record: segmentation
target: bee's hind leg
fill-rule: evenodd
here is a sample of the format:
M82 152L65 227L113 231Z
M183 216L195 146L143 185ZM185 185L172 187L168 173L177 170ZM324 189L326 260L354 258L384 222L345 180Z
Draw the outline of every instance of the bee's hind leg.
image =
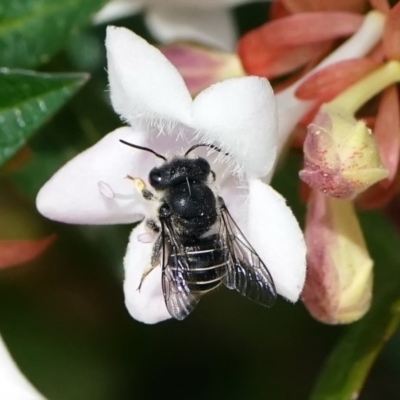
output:
M143 273L138 287L137 290L138 291L140 292L142 286L145 279L145 278L157 267L150 264L145 270Z
M147 189L145 182L141 179L139 178L135 178L129 175L127 175L126 178L132 180L136 189L138 190L146 200L154 200L157 198L156 197L151 191Z

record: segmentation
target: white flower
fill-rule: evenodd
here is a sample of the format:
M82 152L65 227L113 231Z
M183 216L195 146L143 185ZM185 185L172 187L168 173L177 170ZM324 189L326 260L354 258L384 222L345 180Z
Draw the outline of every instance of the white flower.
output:
M277 140L277 123L275 101L269 82L265 78L251 77L234 78L214 85L203 91L193 101L179 73L160 51L135 34L123 28L108 27L106 42L111 98L114 109L132 127L123 127L109 134L93 146L70 161L47 182L38 195L37 206L41 213L51 219L75 224L108 224L142 222L133 230L124 262L125 270L124 288L127 308L135 319L148 323L155 323L170 317L164 302L161 285L161 268L157 267L145 279L140 291L137 290L143 273L149 264L155 238L149 232L143 219L150 216L154 209L139 195L127 175L142 179L151 190L147 178L149 171L161 161L150 153L131 148L119 142L120 139L142 146L148 147L164 155L183 154L192 145L199 142L217 145L231 156L223 156L219 153L210 154L196 150L197 154L207 158L216 174L218 190L232 215L270 271L279 294L294 302L298 299L304 283L306 267L305 255L306 251L302 233L292 213L281 196L260 180L272 169L276 158Z
M18 368L11 356L1 336L0 337L0 398L6 400L45 400L43 396L34 388L30 382L26 379Z
M236 44L237 34L236 27L231 10L227 7L264 0L112 0L94 17L97 23L106 22L138 12L142 9L146 9L145 20L150 30L157 40L164 43L180 40L192 41L224 50L233 50Z

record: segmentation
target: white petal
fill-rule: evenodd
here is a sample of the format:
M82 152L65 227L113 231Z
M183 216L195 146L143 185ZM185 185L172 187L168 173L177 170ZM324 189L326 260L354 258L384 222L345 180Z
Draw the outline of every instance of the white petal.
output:
M181 40L194 42L228 51L233 51L236 44L237 35L234 18L230 10L215 7L209 8L200 8L180 6L160 6L149 8L146 14L146 22L155 38L163 43L168 43Z
M246 226L247 222L247 210L245 206L248 196L248 180L242 180L235 176L231 174L223 176L224 177L219 190L218 195L222 197L227 207L235 222L241 227Z
M149 171L158 162L156 157L149 153L131 148L119 142L119 138L143 146L149 145L146 140L147 134L127 127L118 129L107 135L93 146L77 156L60 169L42 188L37 197L37 208L45 216L51 219L64 222L79 224L96 224L129 223L139 220L148 212L145 202L134 187L133 182L125 177L128 175L146 180Z
M306 270L306 247L302 232L293 214L282 196L269 186L258 180L250 180L249 185L249 208L247 231L247 237L268 268L274 280L278 293L293 302L297 301L304 285Z
M22 374L15 363L7 349L2 337L0 335L0 398L6 400L46 400L32 385Z
M124 260L125 276L124 286L125 298L125 304L131 316L137 320L149 324L153 324L171 318L171 317L166 307L162 291L161 276L161 267L159 266L154 269L150 273L144 280L140 291L137 290L141 281L143 273L150 264L154 240L151 242L145 242L141 241L140 236L148 233L145 224L145 220L132 231L129 241L127 252Z
M271 169L275 161L277 145L277 120L275 98L268 80L257 77L243 77L230 79L213 85L199 94L194 101L194 113L195 125L201 137L205 138L208 142L220 144L234 158L249 176L258 177L266 175Z
M190 94L180 74L159 50L134 33L124 28L118 28L109 26L107 30L107 37L106 41L108 64L108 70L112 103L116 111L134 127L143 124L147 126L155 123L162 125L175 124L179 121L190 126L191 120L191 110L192 102Z
M279 131L279 152L285 144L289 136L296 125L301 119L305 115L310 111L315 103L314 101L304 101L300 100L295 97L295 92L300 85L313 74L317 71L325 67L340 61L361 57L368 53L378 42L382 36L385 23L385 18L380 12L370 12L365 18L364 22L356 33L334 51L312 70L300 79L294 84L276 95L276 99L278 111Z
M136 13L140 11L143 6L144 1L130 0L122 0L117 1L110 1L94 16L93 21L96 24L106 23L106 22L121 18L123 18Z

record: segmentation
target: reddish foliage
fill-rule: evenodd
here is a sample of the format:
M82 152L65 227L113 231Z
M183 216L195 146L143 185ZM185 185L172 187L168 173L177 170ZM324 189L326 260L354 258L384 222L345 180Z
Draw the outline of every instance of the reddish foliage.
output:
M366 191L357 196L356 201L357 206L365 210L378 209L386 207L390 203L394 197L400 193L400 166L399 164L397 171L392 179L388 185L388 180L381 181L377 183L370 188ZM400 159L400 148L398 147L395 149L398 153L397 158ZM372 126L369 123L368 126Z
M0 241L0 270L29 262L41 255L56 239L56 235L51 235L39 240L12 240Z
M319 109L323 103L322 101L319 101L315 103L313 107L308 113L304 115L300 122L301 125L306 126L307 126L313 122L319 110Z
M290 143L292 148L302 150L305 139L307 134L307 130L306 126L298 124L294 129L292 132L290 139Z
M294 48L277 49L265 48L263 42L258 42L258 38L257 37L244 37L240 42L238 51L245 69L250 74L271 78L289 73L303 66L326 50L326 43L315 44Z
M238 53L246 71L250 74L272 78L292 72L306 65L314 66L330 49L334 39L348 36L355 32L361 24L364 17L359 14L339 12L337 13L305 13L277 19L249 32L240 39L238 46Z
M290 15L291 14L287 9L284 4L282 0L277 0L272 3L270 9L270 19L273 20L285 17Z
M276 48L287 47L291 47L320 42L348 36L354 33L361 25L363 21L363 16L358 14L341 12L316 12L314 13L303 13L290 16L269 22L250 32L253 35L259 36L261 40L267 48L272 47Z
M3 166L1 169L6 172L12 172L17 171L24 165L29 161L30 161L33 156L33 152L31 151L29 147L25 146L13 157L5 164Z
M396 60L400 60L400 3L397 3L390 11L387 17L383 39L383 46L385 55L387 59Z
M299 192L300 200L303 204L307 204L309 201L310 197L312 193L312 189L306 183L301 180L300 181Z
M389 175L388 179L381 182L382 186L388 186L394 179L399 166L400 128L399 102L397 88L397 87L393 85L384 91L380 102L379 109L375 123L374 132L378 147L380 156L383 164L389 171Z
M383 47L382 43L381 42L376 46L369 52L368 57L369 59L380 63L384 62L385 58Z
M400 192L400 170L398 170L396 175L389 187L383 187L381 182L377 183L366 191L360 194L356 199L356 203L360 208L365 210L378 209L382 208L389 204L393 197Z
M370 0L370 3L373 8L386 14L388 11L389 13L390 7L389 2L386 0Z
M303 83L299 87L296 92L296 96L301 99L306 100L317 99L322 102L330 101L332 99L347 88L358 81L379 66L380 63L364 58L362 59L357 59L341 61L325 68L315 73Z
M290 11L294 13L298 12L317 11L342 11L361 12L365 11L369 0L283 0L284 4Z

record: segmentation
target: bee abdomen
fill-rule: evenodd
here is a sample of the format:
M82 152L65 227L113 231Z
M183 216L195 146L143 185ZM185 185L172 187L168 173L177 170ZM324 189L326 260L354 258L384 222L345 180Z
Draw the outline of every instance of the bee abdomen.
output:
M212 290L221 284L222 280L226 273L226 260L225 249L222 249L219 244L220 243L218 235L213 235L206 238L201 238L194 244L189 246L185 246L185 252L188 258L188 263L190 267L186 273L185 279L190 291L203 293Z

